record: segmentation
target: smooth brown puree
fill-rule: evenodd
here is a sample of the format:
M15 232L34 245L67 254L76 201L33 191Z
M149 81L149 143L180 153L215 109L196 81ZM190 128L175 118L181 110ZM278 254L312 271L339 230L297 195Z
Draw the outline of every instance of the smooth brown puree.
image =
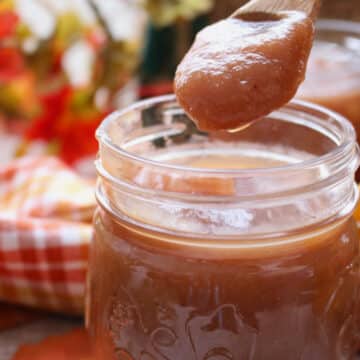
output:
M288 102L295 94L299 85L303 81L306 68L306 64L313 41L313 24L311 19L301 12L292 11L279 13L278 15L260 14L244 15L240 18L229 18L212 25L199 32L192 47L178 67L175 79L175 93L180 104L201 130L209 131L240 128L246 124L267 114Z

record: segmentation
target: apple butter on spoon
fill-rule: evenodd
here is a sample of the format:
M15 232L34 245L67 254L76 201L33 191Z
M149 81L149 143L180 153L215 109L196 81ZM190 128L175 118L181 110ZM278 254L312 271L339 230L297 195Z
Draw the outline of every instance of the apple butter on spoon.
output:
M249 123L266 115L285 104L293 97L305 77L306 65L312 45L314 32L313 19L318 4L315 0L299 1L260 1L254 0L238 10L230 17L207 27L198 33L193 45L178 67L175 78L175 93L180 104L200 129L206 131L241 129Z

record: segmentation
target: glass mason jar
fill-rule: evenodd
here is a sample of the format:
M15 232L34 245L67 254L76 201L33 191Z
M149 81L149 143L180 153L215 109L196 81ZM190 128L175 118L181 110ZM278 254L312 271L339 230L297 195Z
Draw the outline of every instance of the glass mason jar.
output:
M307 71L306 79L300 88L297 95L298 98L311 101L327 107L338 112L349 119L352 123L357 133L357 137L360 138L360 24L356 22L324 19L317 22L316 40L309 61Z
M359 240L352 213L359 197L353 176L359 162L359 154L352 126L344 118L324 108L309 103L294 101L238 133L204 133L197 130L171 95L141 102L109 116L99 128L97 134L100 146L97 168L99 176L97 191L98 207L95 217L95 237L91 246L89 272L88 322L97 356L102 359L130 359L139 360L162 359L180 360L251 359L349 359L355 350L360 322L356 321L359 292Z

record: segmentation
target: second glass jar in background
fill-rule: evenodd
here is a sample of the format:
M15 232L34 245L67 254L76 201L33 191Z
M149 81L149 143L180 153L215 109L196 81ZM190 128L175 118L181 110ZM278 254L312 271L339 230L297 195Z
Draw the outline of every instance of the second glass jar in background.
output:
M300 88L297 94L298 98L317 103L335 111L348 118L352 123L356 131L358 140L360 137L360 24L356 22L324 19L318 21L316 25L316 38L308 65L306 79Z

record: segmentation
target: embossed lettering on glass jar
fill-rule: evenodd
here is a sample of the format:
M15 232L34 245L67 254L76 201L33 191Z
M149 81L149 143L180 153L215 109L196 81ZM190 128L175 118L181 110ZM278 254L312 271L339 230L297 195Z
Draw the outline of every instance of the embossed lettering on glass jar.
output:
M295 101L238 133L202 133L196 129L171 95L142 102L108 117L97 132L100 150L97 166L99 177L97 192L99 205L95 218L95 235L90 254L88 319L97 355L103 359L159 360L280 359L332 360L349 359L355 350L359 323L357 319L359 250L357 230L352 215L358 196L353 176L360 160L353 129L344 118L316 105Z

